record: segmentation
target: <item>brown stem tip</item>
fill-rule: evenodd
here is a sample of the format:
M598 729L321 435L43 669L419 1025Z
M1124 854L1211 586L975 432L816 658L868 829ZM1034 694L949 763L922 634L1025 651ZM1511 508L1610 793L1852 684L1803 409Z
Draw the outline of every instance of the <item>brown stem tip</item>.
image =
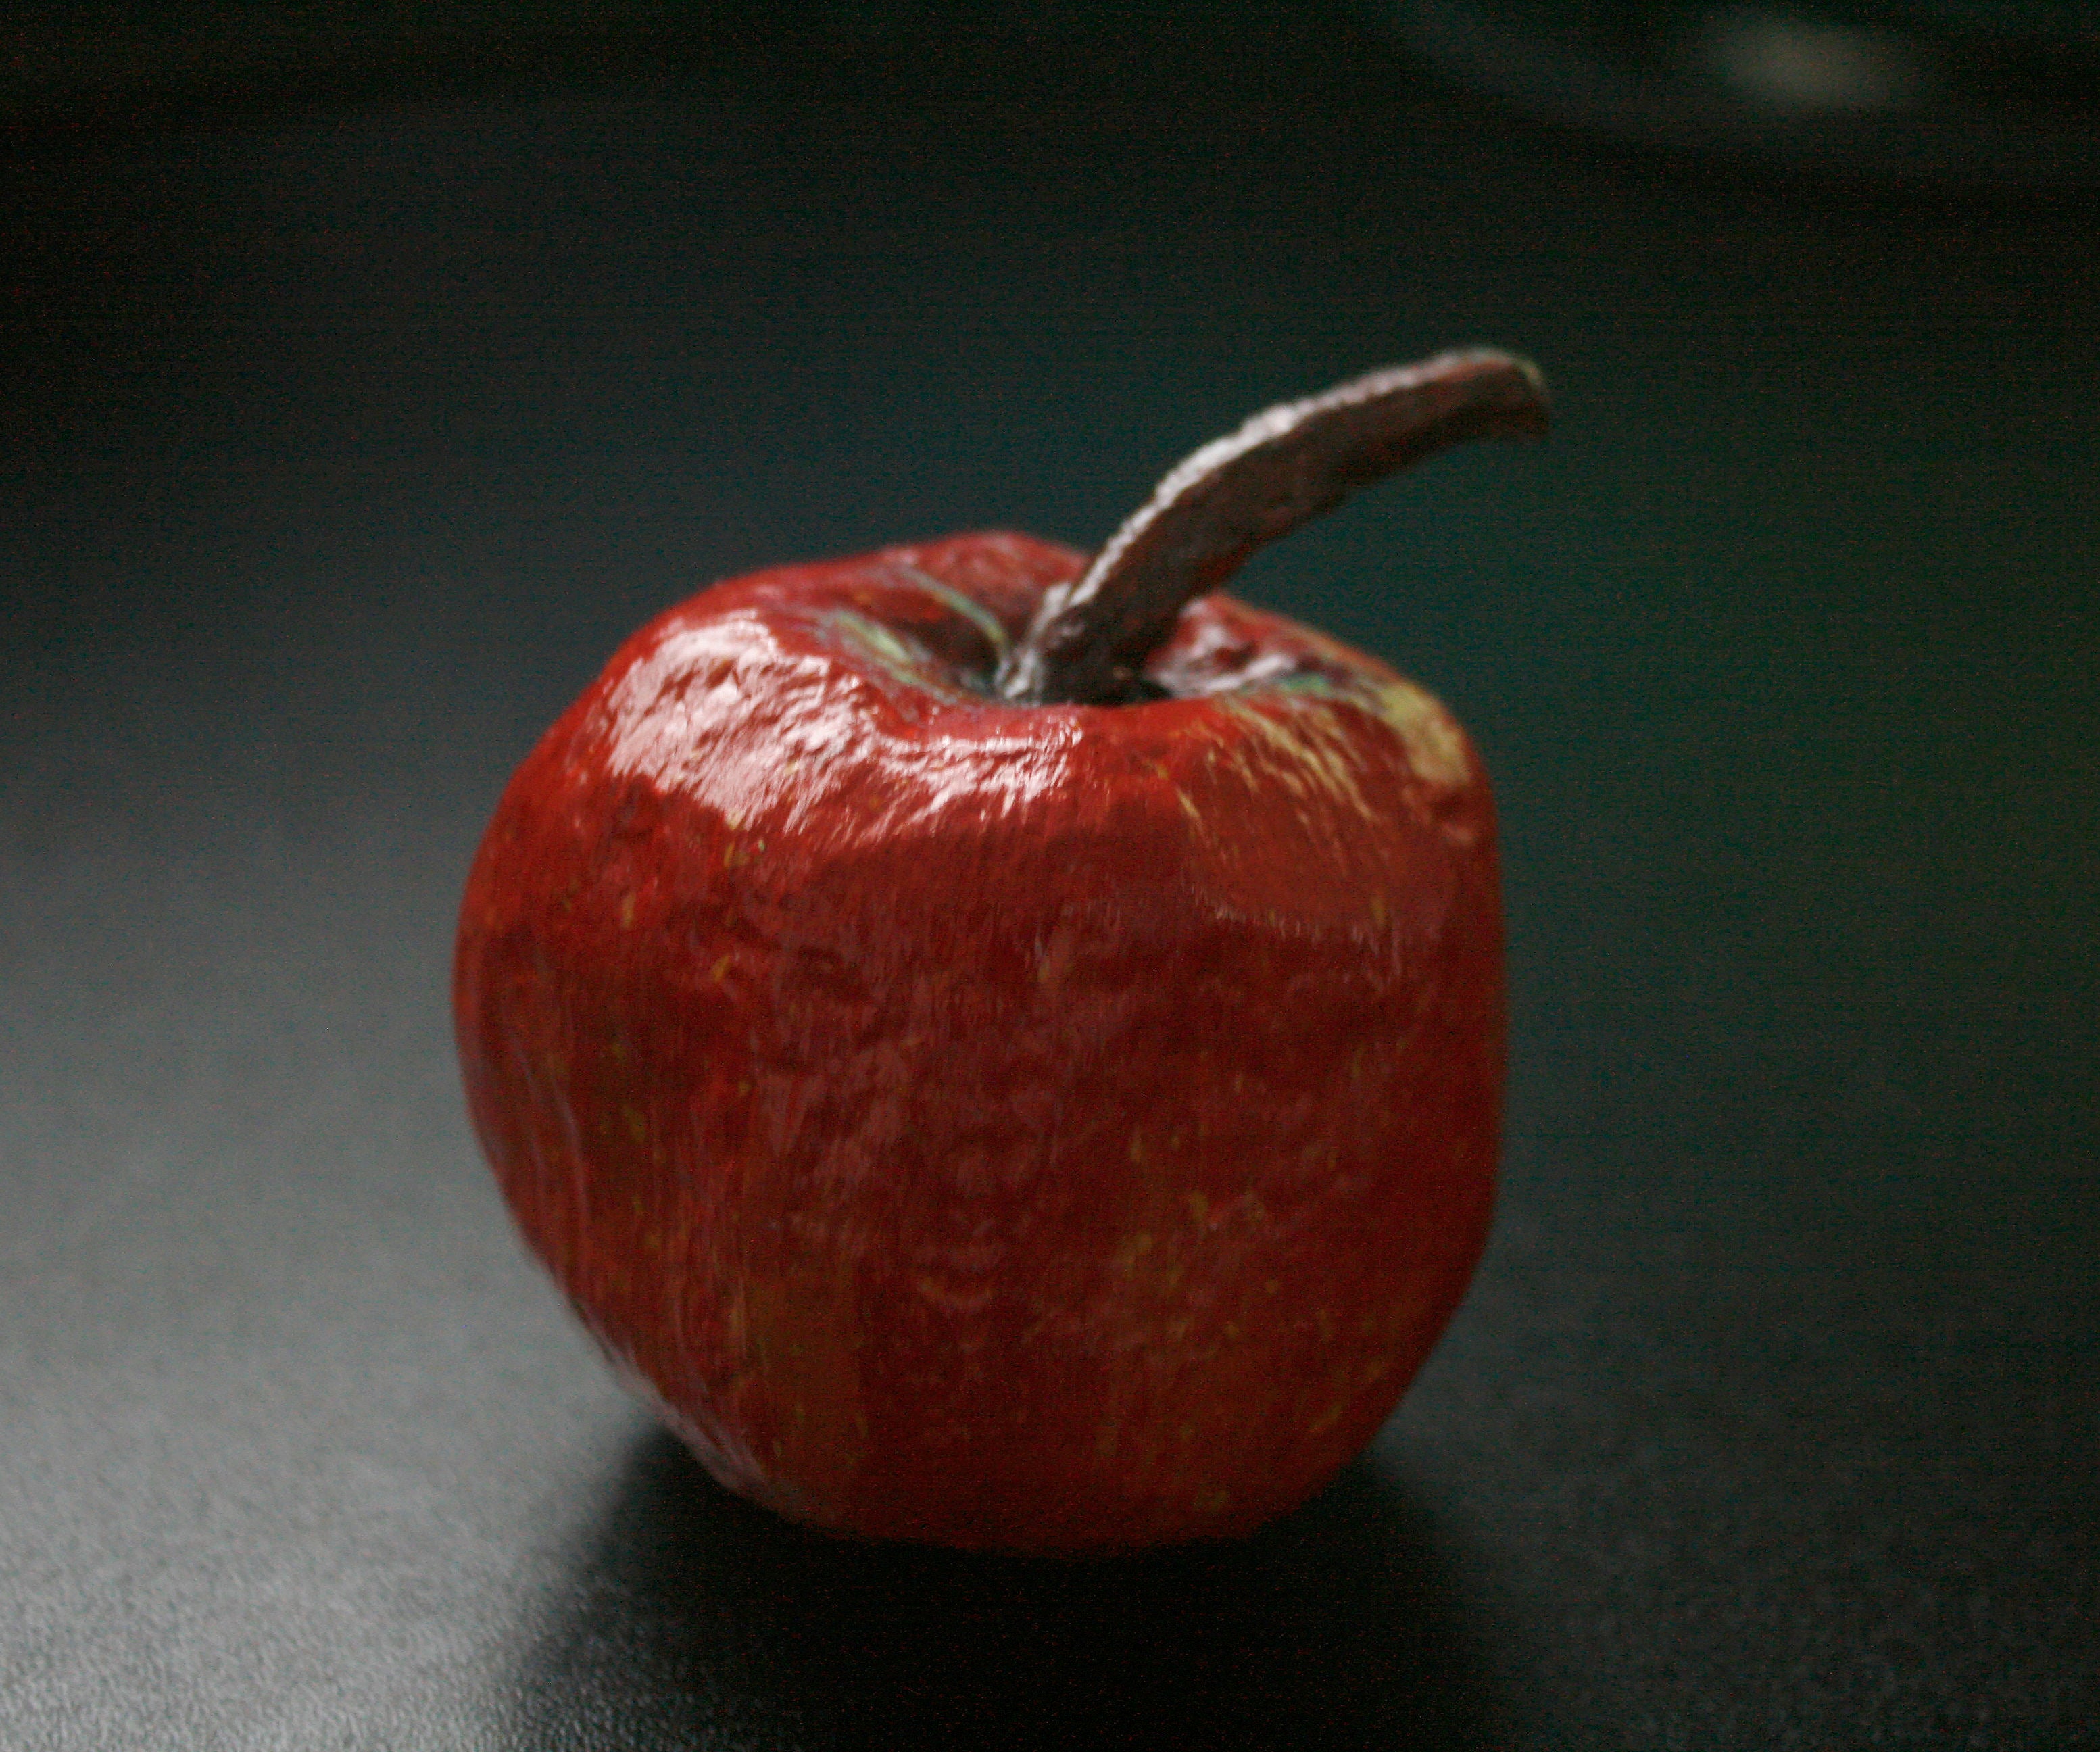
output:
M1483 348L1450 352L1416 364L1372 372L1310 399L1273 407L1181 462L1117 532L1077 581L1049 593L1027 638L1014 648L998 680L999 691L1016 702L1111 704L1139 696L1144 663L1169 636L1185 603L1221 585L1255 549L1337 506L1363 487L1470 439L1542 437L1550 424L1543 377L1528 360Z

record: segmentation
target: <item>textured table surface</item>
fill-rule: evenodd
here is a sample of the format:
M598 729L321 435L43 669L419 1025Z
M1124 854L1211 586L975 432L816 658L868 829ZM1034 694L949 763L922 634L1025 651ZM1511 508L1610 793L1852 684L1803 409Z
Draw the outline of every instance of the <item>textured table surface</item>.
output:
M0 143L0 1745L31 1748L894 1746L2064 1747L2100 1744L2100 1203L2093 1151L2099 757L2093 239L2067 215L1715 180L1515 132L1422 92L1372 39L1290 28L1184 40L760 44L576 80L40 129ZM1514 1069L1502 1212L1475 1293L1370 1455L1312 1507L1247 1545L1096 1566L1033 1566L827 1544L729 1501L626 1401L517 1245L462 1120L444 1001L452 911L474 841L510 766L631 625L715 576L995 523L1095 543L1171 461L1257 407L1379 363L1477 339L1533 353L1560 392L1554 442L1444 459L1258 560L1243 592L1381 652L1445 696L1477 734L1501 797L1513 958Z

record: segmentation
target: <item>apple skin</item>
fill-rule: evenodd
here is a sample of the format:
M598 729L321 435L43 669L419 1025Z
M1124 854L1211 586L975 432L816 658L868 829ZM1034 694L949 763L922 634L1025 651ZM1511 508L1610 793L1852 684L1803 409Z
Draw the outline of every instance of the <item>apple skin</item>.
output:
M983 690L1002 651L1085 557L1020 535L986 533L759 574L712 588L638 632L516 773L472 865L454 966L457 1036L474 1125L524 1236L606 1350L726 1487L796 1520L839 1533L1010 1550L1078 1553L1242 1534L1306 1499L1362 1449L1391 1411L1462 1299L1490 1221L1504 1054L1502 941L1490 793L1471 745L1442 707L1374 659L1220 594L1193 601L1147 672L1171 696L1133 704L1011 704Z

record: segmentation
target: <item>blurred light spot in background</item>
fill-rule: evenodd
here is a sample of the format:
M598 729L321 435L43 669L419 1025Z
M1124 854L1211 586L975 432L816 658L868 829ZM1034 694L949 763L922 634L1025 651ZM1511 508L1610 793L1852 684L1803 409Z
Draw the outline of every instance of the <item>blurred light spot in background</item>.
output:
M1933 183L2013 193L2081 190L2100 180L2100 13L2087 4L1985 4L1978 0L1832 0L1816 5L1707 6L1674 0L1363 0L1396 42L1455 86L1545 121L1594 136L1840 182Z
M1930 98L1936 85L1935 70L1919 41L1894 31L1854 24L1833 24L1759 8L1727 8L1710 15L1699 35L1713 72L1724 83L1752 100L1785 108L1830 111L1885 111L1914 108Z

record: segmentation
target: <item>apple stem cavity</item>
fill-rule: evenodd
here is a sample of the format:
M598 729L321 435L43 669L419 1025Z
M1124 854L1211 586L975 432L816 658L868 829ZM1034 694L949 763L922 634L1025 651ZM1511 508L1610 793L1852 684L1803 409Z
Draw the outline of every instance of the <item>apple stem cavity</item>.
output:
M1146 660L1170 636L1185 604L1220 587L1256 549L1340 505L1360 489L1455 444L1478 438L1537 438L1547 431L1550 412L1542 375L1530 361L1498 351L1477 349L1448 352L1416 364L1374 371L1306 399L1273 406L1190 456L1165 477L1148 501L1124 523L1078 580L1049 591L1029 633L1001 665L996 691L1013 703L1119 704L1158 695L1142 677Z

